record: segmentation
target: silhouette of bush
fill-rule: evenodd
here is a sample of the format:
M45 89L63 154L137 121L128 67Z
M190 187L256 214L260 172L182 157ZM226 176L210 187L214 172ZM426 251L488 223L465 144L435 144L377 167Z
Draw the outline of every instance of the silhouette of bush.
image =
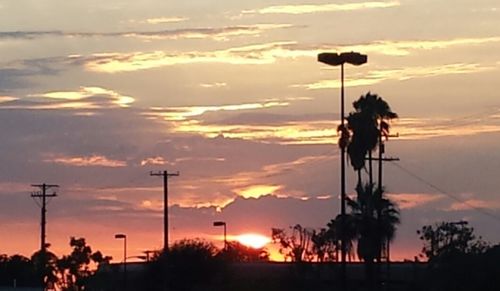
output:
M257 249L243 245L240 243L235 241L233 242L228 242L226 249L221 250L217 255L217 257L225 262L262 262L269 261L269 253L263 248Z
M146 276L145 280L146 284L145 289L150 290L191 290L196 286L208 284L221 269L222 265L222 261L216 257L217 250L214 245L205 241L197 239L185 239L175 243L167 252L162 252L150 263L146 272Z

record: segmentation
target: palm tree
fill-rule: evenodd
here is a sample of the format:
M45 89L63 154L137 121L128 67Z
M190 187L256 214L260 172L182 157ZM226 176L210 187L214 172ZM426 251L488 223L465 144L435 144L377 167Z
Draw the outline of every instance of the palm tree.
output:
M356 189L357 195L355 199L348 198L347 203L351 211L349 220L352 221L355 231L354 235L351 234L353 239L357 240L357 256L365 262L365 271L368 282L373 283L373 263L380 253L383 245L393 240L395 235L396 227L400 222L399 211L394 203L386 198L378 198L383 197L383 193L376 193L384 188L373 189L373 185L368 184L362 185L358 184Z
M369 166L369 183L373 184L372 165L371 155L377 145L382 146L382 136L388 137L390 126L389 121L398 117L396 113L392 112L390 107L386 101L376 94L368 93L360 97L357 101L353 102L354 112L351 112L347 118L347 128L352 134L348 143L346 142L346 138L350 136L345 132L345 129L339 129L342 133L342 144L347 144L347 151L354 170L358 172L358 185L362 184L361 175L361 171L365 166L365 158L368 154Z

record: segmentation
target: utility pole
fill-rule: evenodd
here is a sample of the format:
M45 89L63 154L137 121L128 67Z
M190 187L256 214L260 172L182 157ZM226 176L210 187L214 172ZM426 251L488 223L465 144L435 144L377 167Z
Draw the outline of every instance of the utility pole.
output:
M52 188L58 188L59 185L52 184L48 184L42 183L44 184L33 184L30 186L35 187L40 189L40 191L32 192L31 196L35 201L41 209L41 245L40 249L42 253L45 253L47 248L46 239L46 208L49 197L49 199L57 196L55 191L51 193L47 193L48 190Z
M168 252L169 231L168 214L168 181L169 177L176 177L180 175L181 174L177 171L176 173L169 173L165 169L165 171L154 172L150 172L150 176L162 176L163 178L164 190L164 246L163 248L165 252Z
M388 162L399 161L399 158L384 158L385 150L385 145L383 141L382 126L381 124L378 139L378 158L373 158L370 152L368 159L370 167L370 180L372 180L372 161L378 161L378 173L377 198L379 202L382 200L383 176L383 163ZM389 247L390 243L388 240L385 245L386 251L387 280L390 281L390 255L389 253L390 249ZM377 276L380 281L381 266L382 258L382 249L385 247L381 245L378 253L376 259L377 263L376 267L377 269ZM381 208L377 206L377 223L380 228L381 218ZM398 133L397 135L390 135L386 137L399 137ZM378 281L377 290L381 289ZM386 282L385 287L387 289L389 282ZM370 185L373 187L373 184Z

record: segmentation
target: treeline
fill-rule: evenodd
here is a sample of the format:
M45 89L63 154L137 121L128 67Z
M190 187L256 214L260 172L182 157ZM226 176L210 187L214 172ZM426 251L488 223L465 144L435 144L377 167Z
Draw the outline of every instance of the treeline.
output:
M419 284L419 290L442 291L461 291L476 290L489 291L499 290L500 282L500 244L494 245L493 246L486 242L480 237L476 237L474 230L465 220L458 222L443 222L422 227L417 233L424 244L421 256L428 260L426 276L426 279Z
M85 290L85 286L88 285L90 278L96 273L96 269L109 264L111 257L105 256L99 251L93 252L90 246L86 242L84 238L76 238L72 237L69 242L72 249L70 254L58 257L53 253L47 250L36 252L29 258L19 255L8 256L6 255L0 255L0 286L25 287L44 287L48 290Z

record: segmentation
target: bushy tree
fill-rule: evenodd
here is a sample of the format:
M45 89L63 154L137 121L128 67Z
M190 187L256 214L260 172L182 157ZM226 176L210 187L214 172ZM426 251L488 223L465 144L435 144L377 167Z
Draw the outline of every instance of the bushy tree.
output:
M143 288L147 290L183 290L190 290L196 286L206 284L214 278L221 268L221 260L215 255L219 252L213 244L201 239L184 239L173 244L168 251L164 251L155 256L148 268Z
M457 253L466 254L482 253L487 249L488 245L481 237L477 238L474 234L474 229L465 221L458 222L441 222L434 225L427 225L422 227L417 233L424 244L422 249L422 253L427 259L432 260L444 256Z
M223 260L227 262L264 262L269 260L269 255L268 251L264 248L254 248L246 246L236 241L231 241L233 242L228 242L226 248L220 251L217 256Z
M55 254L47 250L41 250L34 253L31 257L31 261L33 265L38 278L38 281L41 286L54 289L57 284L59 280L58 273L57 262L58 258Z
M94 274L95 270L91 269L93 263L95 268L102 264L108 264L112 257L103 256L101 252L93 252L90 246L86 244L85 238L80 238L70 237L70 245L72 248L72 252L68 255L63 257L57 261L57 265L60 279L59 281L60 287L64 290L83 290L89 278Z
M462 221L458 222L441 222L434 225L427 225L417 232L420 238L425 243L422 251L423 255L429 259L427 276L424 289L434 291L462 291L475 290L490 291L497 290L500 283L500 270L498 263L500 259L500 246L491 247L479 237L477 238L472 227L469 226L468 222Z

